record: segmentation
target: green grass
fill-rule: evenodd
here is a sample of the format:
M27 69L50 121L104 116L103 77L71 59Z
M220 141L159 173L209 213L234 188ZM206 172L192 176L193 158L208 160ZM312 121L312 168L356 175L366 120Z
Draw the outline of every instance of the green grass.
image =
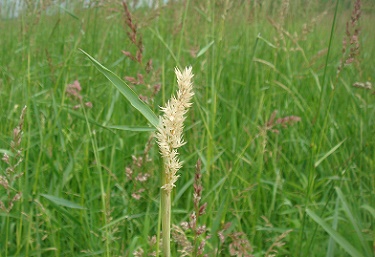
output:
M0 211L0 256L131 256L140 246L147 254L157 248L148 244L148 236L158 235L160 227L159 208L162 162L153 140L146 159L144 150L150 136L148 121L132 107L79 49L85 51L121 78L142 74L151 86L137 85L133 88L136 93L151 97L154 84L161 83L161 90L149 104L150 109L159 115L159 109L176 90L174 67L193 66L195 89L194 104L188 115L184 138L188 143L181 148L181 158L184 163L172 200L172 223L177 225L188 220L193 208L193 180L197 158L202 159L203 193L201 203L208 202L207 210L197 223L206 225L211 235L206 244L207 256L229 256L229 245L234 232L243 232L253 248L254 256L263 256L274 240L285 231L292 229L283 241L285 245L278 249L278 256L374 256L375 232L375 139L375 94L352 86L356 82L374 82L375 37L372 26L375 21L373 1L362 1L359 65L346 65L336 80L336 71L342 57L342 42L353 5L348 1L333 2L292 0L283 26L285 42L274 42L280 35L270 21L280 22L281 3L274 1L258 6L252 2L243 5L238 1L189 1L171 3L155 11L142 8L132 12L144 45L142 65L127 58L121 51L135 53L136 48L127 37L122 5L107 4L102 7L64 12L51 16L30 11L21 18L0 21L0 121L0 152L9 151L14 129L18 124L22 106L27 105L22 144L24 159L16 171L25 173L12 184L11 193L22 192L23 196L8 213ZM300 117L301 121L285 128L277 125L278 134L264 128L274 110L279 110L275 119L293 115ZM77 79L82 87L83 102L91 101L94 108L71 108L78 103L69 98L64 90ZM298 41L299 51L293 51L297 46L287 34L302 36L302 25L320 14L321 18L303 40ZM229 221L232 225L224 233L226 240L222 245L217 235ZM134 177L146 171L150 176L146 182L138 182ZM0 186L0 200L6 203L10 200L6 190ZM152 59L154 70L147 75L144 68L148 59ZM133 169L133 179L127 178L125 167ZM172 244L172 256L179 256L177 244ZM132 156L143 157L143 162L138 167ZM118 130L112 126L130 126L133 130ZM7 165L1 161L0 175L4 175ZM139 201L131 196L143 188ZM190 55L193 48L198 56Z

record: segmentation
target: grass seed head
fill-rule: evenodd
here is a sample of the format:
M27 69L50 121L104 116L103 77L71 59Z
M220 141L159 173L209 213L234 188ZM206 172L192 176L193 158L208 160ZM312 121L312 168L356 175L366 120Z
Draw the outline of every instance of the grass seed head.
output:
M193 76L191 66L181 72L178 68L175 69L175 73L177 77L178 89L177 96L173 96L167 103L165 107L161 107L161 109L164 114L160 119L160 123L156 137L159 146L160 152L164 160L164 166L166 178L166 184L161 187L170 192L173 188L178 178L177 172L182 166L182 162L179 161L177 149L185 144L183 137L183 124L186 118L185 113L186 115L188 109L191 105L191 101L194 94L192 80Z

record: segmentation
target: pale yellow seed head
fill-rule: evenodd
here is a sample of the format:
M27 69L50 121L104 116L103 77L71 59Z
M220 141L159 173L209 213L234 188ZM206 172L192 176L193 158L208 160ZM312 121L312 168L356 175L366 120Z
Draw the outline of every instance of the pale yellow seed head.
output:
M191 67L185 68L182 72L177 68L175 68L175 73L177 77L178 89L176 98L174 95L168 102L165 107L161 107L161 109L164 114L160 119L160 123L156 135L157 140L161 154L164 160L164 164L166 183L161 187L169 192L173 189L178 178L177 172L182 166L182 162L179 161L177 149L185 144L183 137L183 124L185 120L185 114L187 113L187 109L192 105L191 101L194 94L192 80L193 76Z

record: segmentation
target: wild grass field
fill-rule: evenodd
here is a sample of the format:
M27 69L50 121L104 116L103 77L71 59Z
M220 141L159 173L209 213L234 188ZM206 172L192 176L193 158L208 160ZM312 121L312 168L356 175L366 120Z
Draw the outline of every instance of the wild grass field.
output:
M2 158L0 169L0 257L15 256L161 256L161 213L160 198L163 163L155 138L155 130L90 61L80 48L124 80L157 115L162 115L160 109L176 91L177 85L174 69L192 66L194 91L193 104L186 116L183 139L187 142L181 147L179 157L184 162L172 194L172 222L171 256L346 256L367 257L375 255L375 32L375 4L372 0L314 1L295 0L273 1L189 0L171 1L150 7L133 8L137 1L109 1L99 1L91 8L55 8L59 11L51 15L46 1L36 9L31 5L20 18L0 20L0 151Z

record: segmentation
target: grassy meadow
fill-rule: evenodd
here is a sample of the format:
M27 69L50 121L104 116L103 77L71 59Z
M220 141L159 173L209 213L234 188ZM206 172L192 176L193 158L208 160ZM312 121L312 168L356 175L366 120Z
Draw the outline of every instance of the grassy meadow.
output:
M95 67L80 49L86 52L125 81L157 115L161 115L160 109L176 91L177 85L174 68L192 66L194 89L193 105L187 114L184 137L186 144L180 149L180 158L184 163L172 195L172 256L375 256L375 32L375 5L373 1L308 1L300 0L280 1L180 0L152 7L132 8L137 1L127 1L126 9L120 1L107 0L90 9L62 9L50 16L46 5L34 10L32 6L16 19L1 19L0 25L0 153L3 159L0 164L0 257L17 256L161 256L159 243L161 238L160 197L162 162L152 126ZM201 197L194 196L200 188Z

